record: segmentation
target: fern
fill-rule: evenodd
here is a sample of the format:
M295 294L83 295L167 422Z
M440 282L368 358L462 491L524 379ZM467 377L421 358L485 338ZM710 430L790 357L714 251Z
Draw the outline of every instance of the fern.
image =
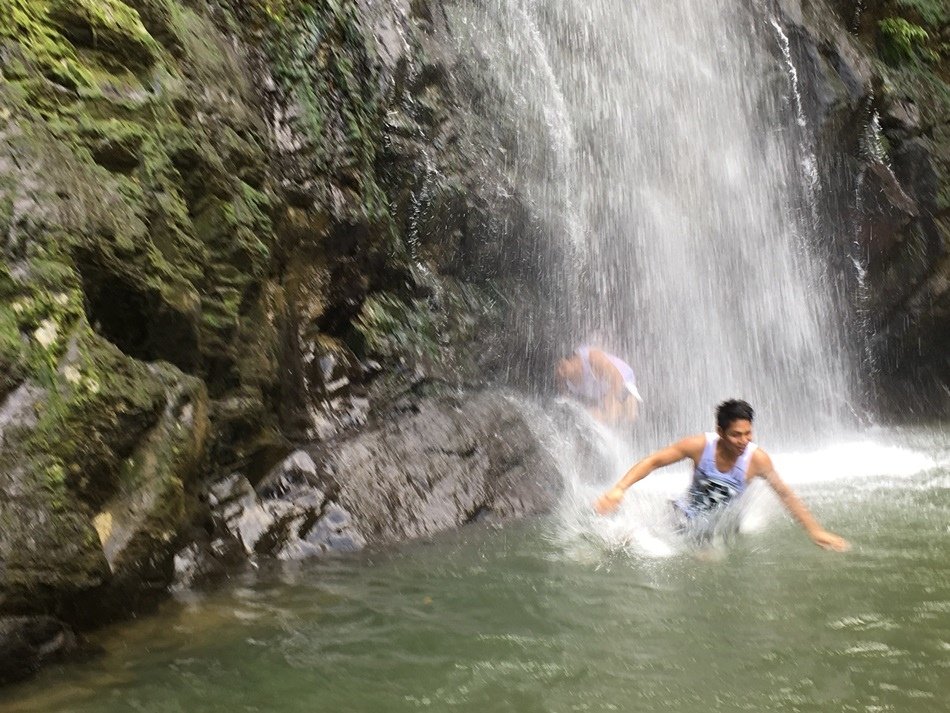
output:
M927 60L933 60L937 58L935 52L926 46L930 38L929 33L922 27L899 17L890 17L877 22L883 43L883 53L888 61L895 63L920 59Z

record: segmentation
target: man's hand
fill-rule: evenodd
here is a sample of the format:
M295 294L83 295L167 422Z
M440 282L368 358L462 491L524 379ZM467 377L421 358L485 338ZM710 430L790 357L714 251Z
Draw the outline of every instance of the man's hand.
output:
M818 529L810 534L812 541L819 546L825 549L832 550L838 552L843 552L848 551L851 547L850 543L843 538L833 533L822 529Z
M614 487L602 495L594 504L594 508L597 513L601 515L607 515L617 510L624 494L624 490L618 487Z

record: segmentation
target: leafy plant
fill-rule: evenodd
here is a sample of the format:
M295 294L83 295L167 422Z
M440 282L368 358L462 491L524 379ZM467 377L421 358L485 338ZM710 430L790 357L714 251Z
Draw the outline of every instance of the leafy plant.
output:
M950 5L944 0L898 0L898 5L909 10L916 12L919 16L924 25L936 29L942 28L950 24Z
M883 54L888 61L895 63L920 59L931 61L938 59L936 52L925 45L930 39L929 33L922 27L899 17L890 17L877 22L883 44Z

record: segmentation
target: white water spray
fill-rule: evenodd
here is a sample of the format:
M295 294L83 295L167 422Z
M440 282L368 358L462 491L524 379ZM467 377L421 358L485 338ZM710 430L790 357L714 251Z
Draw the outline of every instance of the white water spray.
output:
M635 366L646 401L637 436L652 444L708 427L714 404L730 396L745 397L758 409L760 430L794 439L829 432L847 418L850 397L840 325L817 246L813 167L802 167L803 113L793 73L791 99L781 72L767 73L762 67L784 68L768 51L777 38L793 72L787 39L779 25L746 4L719 0L630 3L617 0L494 0L458 3L452 11L460 42L478 56L471 71L490 74L496 108L518 128L514 171L553 247L545 279L558 281L553 292L564 296L556 331L537 336L567 352L594 335Z

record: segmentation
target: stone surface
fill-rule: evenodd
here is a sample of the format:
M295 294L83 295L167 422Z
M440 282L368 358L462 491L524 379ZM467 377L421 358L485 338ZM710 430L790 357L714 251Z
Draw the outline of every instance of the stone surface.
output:
M47 616L15 616L11 617L0 617L0 685L9 683L28 677L45 664L73 656L82 651L83 647L74 632L62 622Z
M499 522L507 519L546 512L557 501L563 482L557 465L528 424L526 412L509 396L496 390L469 394L429 396L404 402L401 414L389 414L360 432L292 453L255 486L238 472L218 482L210 489L215 542L236 542L246 558L300 559L429 536L476 521ZM195 553L180 553L182 576L193 577Z
M254 560L259 557L282 559L303 559L337 551L352 551L362 547L366 542L354 526L351 514L334 501L327 491L335 486L318 475L317 467L310 455L303 451L295 451L275 467L254 487L244 475L235 473L211 486L209 502L213 527L213 540L198 554L193 551L180 554L181 578L195 578L195 570L210 569L200 562L192 564L194 560L221 561L225 558Z
M393 542L429 535L475 521L493 521L545 512L556 502L562 487L560 471L529 426L523 411L502 392L486 391L481 393L425 398L412 404L410 411L319 452L318 463L339 487L338 502L354 515L358 527L368 542Z
M896 3L883 0L862 3L783 0L777 4L789 35L811 126L817 140L827 234L839 236L839 244L829 246L836 262L832 268L849 300L855 326L866 338L855 358L864 358L876 380L870 405L885 415L928 416L950 414L950 243L950 93L947 48L940 43L949 19L944 3ZM928 39L906 51L897 52L882 23L896 20L913 23Z

